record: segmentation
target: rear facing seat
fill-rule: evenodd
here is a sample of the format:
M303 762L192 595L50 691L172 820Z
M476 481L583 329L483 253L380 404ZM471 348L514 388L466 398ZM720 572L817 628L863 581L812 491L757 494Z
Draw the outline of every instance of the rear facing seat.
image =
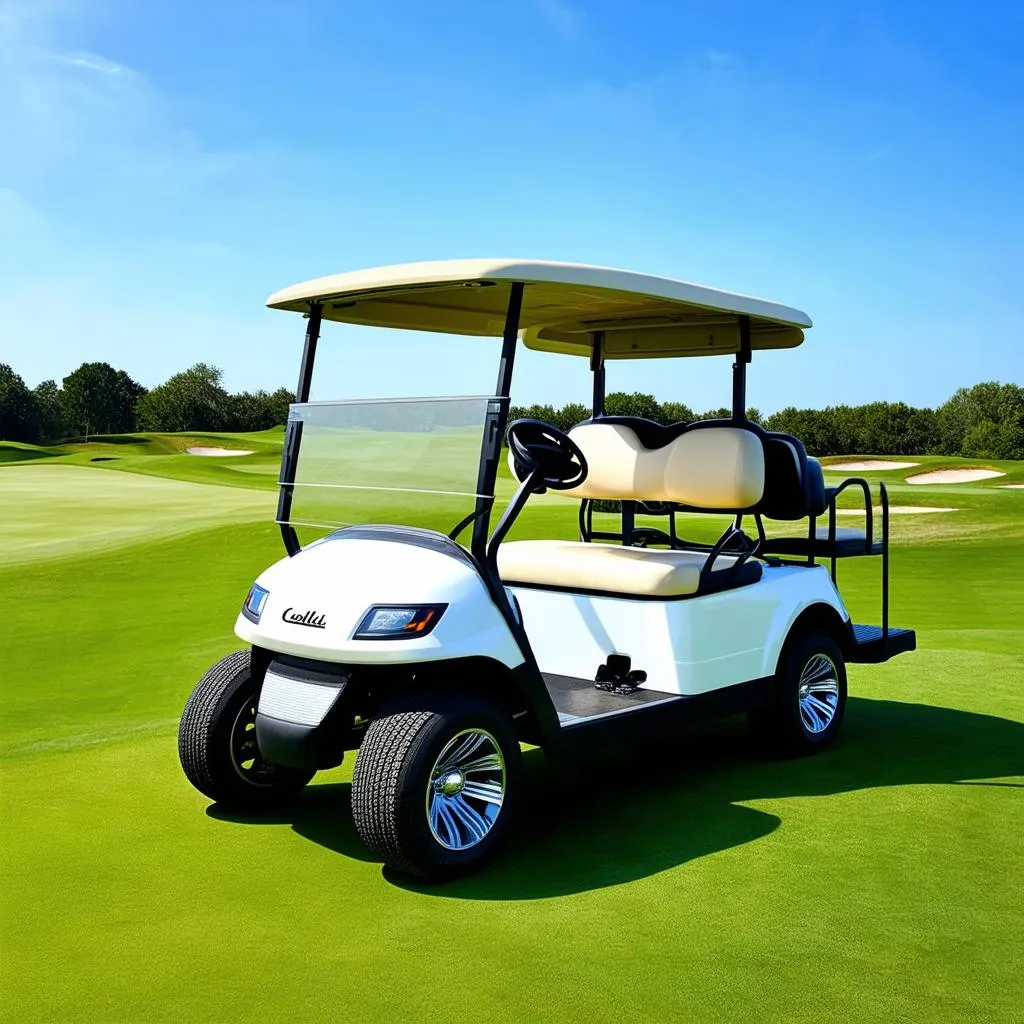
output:
M817 459L808 457L802 443L791 435L764 431L766 466L766 483L764 495L756 511L768 519L793 521L823 514L827 504L822 468Z
M569 432L588 460L589 474L580 487L555 493L571 498L658 501L706 512L742 513L756 511L766 495L766 433L752 425L723 421L706 421L686 426L663 427L650 421L608 417L581 423ZM523 541L503 543L498 550L498 568L507 583L659 598L686 597L756 582L761 576L761 564L732 555L720 555L707 570L707 552L644 549L580 542L548 541Z

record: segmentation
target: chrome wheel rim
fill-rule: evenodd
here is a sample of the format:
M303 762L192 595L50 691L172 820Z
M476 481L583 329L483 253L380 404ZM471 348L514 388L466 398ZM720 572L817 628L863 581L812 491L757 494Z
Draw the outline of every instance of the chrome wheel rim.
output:
M799 709L802 726L810 734L815 735L824 732L832 722L838 709L839 695L838 671L832 659L823 654L816 654L807 661L801 673L798 686Z
M255 786L270 786L279 780L275 775L275 766L265 761L261 756L256 738L255 721L257 710L257 702L255 694L252 699L244 702L236 718L231 731L230 752L232 766L237 774L246 782Z
M450 850L465 850L477 845L490 833L501 809L505 794L506 768L499 744L489 732L479 729L468 729L459 733L448 742L438 757L431 771L426 794L426 811L428 823L434 839L443 847Z

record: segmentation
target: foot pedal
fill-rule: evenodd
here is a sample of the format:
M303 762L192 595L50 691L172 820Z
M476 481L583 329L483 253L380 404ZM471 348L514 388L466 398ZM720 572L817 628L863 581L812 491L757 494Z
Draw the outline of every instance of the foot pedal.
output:
M631 659L628 655L616 654L610 654L606 663L599 666L595 679L595 688L602 691L622 695L627 695L636 691L642 683L646 681L647 675L645 671L639 670L631 670Z

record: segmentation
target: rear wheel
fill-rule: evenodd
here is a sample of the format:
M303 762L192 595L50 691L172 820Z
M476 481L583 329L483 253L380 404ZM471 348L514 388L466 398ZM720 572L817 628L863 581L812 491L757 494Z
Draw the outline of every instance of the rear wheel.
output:
M278 806L306 785L314 774L272 764L262 758L256 740L255 723L260 685L251 674L250 651L242 650L226 656L209 669L191 695L180 720L178 740L179 756L186 778L203 794L228 807L251 810Z
M842 723L847 699L847 682L845 665L840 647L833 637L824 632L812 631L791 639L784 650L775 679L775 695L771 706L750 715L751 724L761 744L774 753L797 756L815 752L833 741Z
M369 725L355 764L351 793L355 824L363 841L393 869L430 881L440 881L475 869L496 849L505 834L518 794L520 779L520 749L509 718L493 703L465 693L442 697L410 696L385 708Z

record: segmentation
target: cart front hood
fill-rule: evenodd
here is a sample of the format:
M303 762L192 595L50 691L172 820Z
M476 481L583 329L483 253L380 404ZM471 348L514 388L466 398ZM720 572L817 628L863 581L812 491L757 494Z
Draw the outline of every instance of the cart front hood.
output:
M443 535L395 528L374 527L340 531L269 567L255 582L269 593L256 623L239 613L234 632L242 641L280 653L336 663L395 664L474 656L492 657L513 668L524 659L504 620L490 596L470 556ZM447 605L433 630L424 637L358 640L352 637L370 609L378 605L406 606Z

